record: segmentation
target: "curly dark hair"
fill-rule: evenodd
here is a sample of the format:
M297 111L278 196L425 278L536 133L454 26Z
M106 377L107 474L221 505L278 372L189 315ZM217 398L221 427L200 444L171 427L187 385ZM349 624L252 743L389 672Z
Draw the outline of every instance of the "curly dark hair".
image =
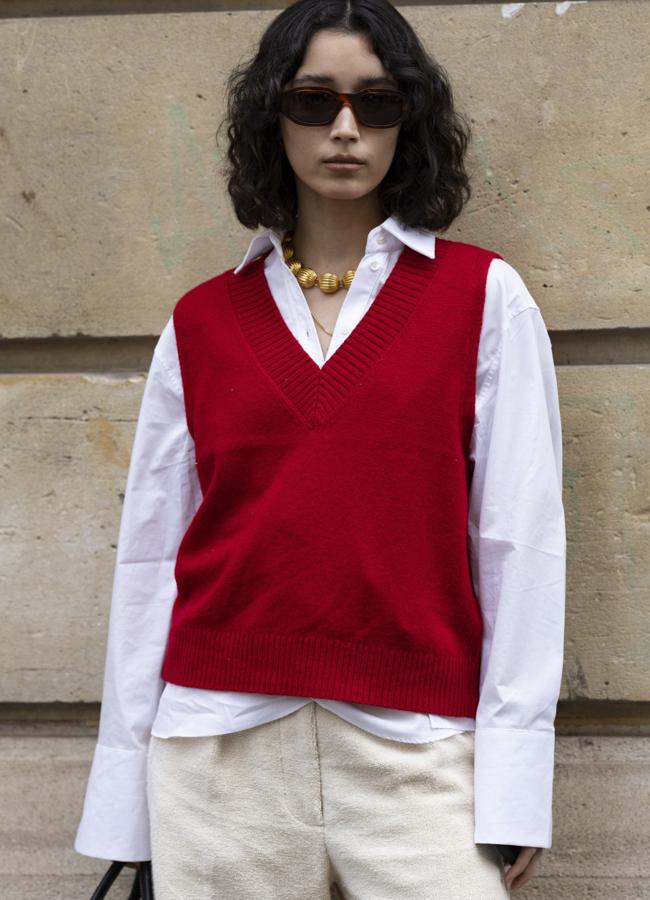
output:
M343 33L365 33L382 64L397 79L397 87L411 98L410 114L402 123L392 163L377 190L385 217L394 216L405 226L445 232L472 195L464 160L472 132L467 119L454 109L451 84L446 70L427 53L411 26L388 0L299 0L280 13L265 30L254 56L236 67L228 76L226 113L217 131L217 144L222 127L227 126L228 146L223 172L238 221L251 230L261 226L291 231L296 226L297 196L294 173L283 147L278 123L280 94L299 68L312 35L326 28Z

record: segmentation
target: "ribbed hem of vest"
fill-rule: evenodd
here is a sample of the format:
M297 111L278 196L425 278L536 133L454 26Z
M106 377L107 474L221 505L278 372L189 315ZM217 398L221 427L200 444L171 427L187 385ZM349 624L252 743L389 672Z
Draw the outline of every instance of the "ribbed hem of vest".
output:
M180 685L210 690L222 690L316 697L440 715L475 717L478 702L480 659L429 655L316 636L228 632L178 626L171 631L161 673L163 680Z

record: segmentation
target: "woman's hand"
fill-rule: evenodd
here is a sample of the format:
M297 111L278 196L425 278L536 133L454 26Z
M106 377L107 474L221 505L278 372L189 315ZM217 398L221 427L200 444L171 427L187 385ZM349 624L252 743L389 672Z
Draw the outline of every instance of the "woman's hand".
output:
M528 883L533 876L543 850L543 848L538 848L522 847L516 860L508 869L505 876L506 884L514 892Z

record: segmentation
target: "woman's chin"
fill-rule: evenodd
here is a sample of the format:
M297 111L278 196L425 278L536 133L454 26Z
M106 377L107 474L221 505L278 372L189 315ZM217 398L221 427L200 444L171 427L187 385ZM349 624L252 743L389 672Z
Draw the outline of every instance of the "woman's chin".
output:
M342 178L334 172L331 177L323 179L319 179L317 183L309 184L310 191L325 199L340 200L346 200L351 201L360 199L368 194L371 188L348 176Z

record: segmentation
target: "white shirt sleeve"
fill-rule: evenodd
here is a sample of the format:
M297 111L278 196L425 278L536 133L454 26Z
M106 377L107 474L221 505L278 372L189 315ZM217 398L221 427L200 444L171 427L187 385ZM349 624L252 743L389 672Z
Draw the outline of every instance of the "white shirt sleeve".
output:
M550 340L540 311L517 272L503 260L491 266L488 280L491 302L503 305L504 327L477 400L472 449L474 461L468 529L471 570L485 625L475 737L475 842L550 848L552 840L552 804L555 739L554 723L563 667L566 549L565 521L562 497L562 439L558 390Z
M147 754L151 729L164 683L160 674L176 592L174 570L179 544L201 500L193 442L187 428L173 323L170 318L156 345L143 394L129 466L119 532L108 633L99 731L74 848L80 854L109 860L136 861L151 859L146 783Z

